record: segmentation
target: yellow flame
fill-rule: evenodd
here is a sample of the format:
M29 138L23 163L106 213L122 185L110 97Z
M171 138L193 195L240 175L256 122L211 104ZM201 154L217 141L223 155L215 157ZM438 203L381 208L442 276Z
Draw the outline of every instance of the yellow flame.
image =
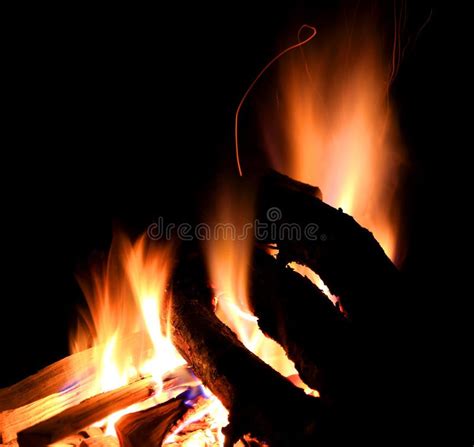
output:
M338 297L332 294L329 289L326 285L322 280L318 274L308 267L294 262L292 262L287 265L293 269L293 270L306 277L314 284L336 305L339 301Z
M245 225L253 220L253 204L246 194L238 193L234 190L228 189L221 192L217 205L217 209L211 223L211 229L223 224L232 224L235 229L234 234L215 231L213 236L206 244L206 255L212 284L216 292L216 314L224 323L232 329L247 348L276 370L286 377L297 375L294 363L290 361L282 347L273 340L265 336L258 326L258 320L250 310L248 293L249 267L253 246L253 238L250 232L245 233Z
M359 223L371 230L392 261L397 258L398 221L394 213L396 205L394 201L402 156L397 130L397 124L388 101L388 83L390 67L378 45L381 40L379 36L371 33L369 25L358 39L344 39L344 32L339 32L336 37L322 36L309 50L307 46L300 52L288 56L282 63L278 113L285 140L283 153L273 154L273 160L278 161L276 168L297 179L320 187L326 202L354 216Z
M168 335L164 333L161 321L166 295L165 287L171 271L172 252L170 247L150 248L143 237L133 244L123 236L118 236L113 242L106 267L94 271L91 279L80 281L88 303L89 315L85 316L71 340L72 351L77 352L92 346L100 347L96 361L97 378L94 393L105 392L125 385L140 375L152 375L157 383L157 394L162 387L162 377L165 372L185 363L172 344ZM152 405L156 402L151 398L147 403L134 406L111 415L99 424L106 426L107 434L114 434L114 423L123 415Z
M162 327L162 318L167 314L166 287L171 269L172 251L169 247L153 251L147 250L145 237L141 237L133 246L129 246L122 256L126 263L126 270L134 297L140 308L142 317L148 334L152 342L155 355L153 359L152 371L155 378L161 378L164 373L185 363L184 359L178 354L171 341L168 328Z

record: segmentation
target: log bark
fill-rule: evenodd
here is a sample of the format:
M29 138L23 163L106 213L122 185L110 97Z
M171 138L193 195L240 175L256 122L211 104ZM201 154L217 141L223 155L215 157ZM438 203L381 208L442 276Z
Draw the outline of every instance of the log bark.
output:
M188 409L181 398L177 397L171 400L153 407L149 409L129 414L123 417L117 422L116 427L117 435L120 441L120 447L152 447L161 446L172 426L185 414Z
M284 262L294 261L309 267L319 275L333 294L339 297L343 307L353 321L363 324L372 321L381 321L380 316L394 308L401 297L401 282L399 272L387 256L370 231L362 227L349 215L328 205L318 198L318 190L311 190L310 186L273 171L263 178L260 187L258 203L258 219L270 225L270 230L260 239L265 242L275 244L279 250L279 257ZM300 227L299 238L290 229L295 223ZM277 209L272 215L270 210Z
M192 276L193 268L176 270L172 291L171 322L173 343L200 379L220 400L230 413L230 423L226 431L226 444L230 446L245 434L249 433L274 447L296 445L313 445L320 440L324 446L325 432L331 428L320 400L306 395L260 359L245 348L234 333L218 319L211 308L202 303L211 303L213 294L204 282L189 281L188 274Z
M143 401L153 395L155 383L151 378L143 378L120 388L94 396L67 410L51 418L18 433L18 442L21 447L43 447L60 440L70 435L74 434L87 427L122 409Z
M251 269L250 304L254 313L258 318L259 325L264 333L279 343L285 350L288 356L294 363L303 381L312 388L320 392L321 398L332 404L340 403L348 398L354 386L354 361L355 349L351 324L325 295L308 279L280 263L274 258L258 248L254 253Z

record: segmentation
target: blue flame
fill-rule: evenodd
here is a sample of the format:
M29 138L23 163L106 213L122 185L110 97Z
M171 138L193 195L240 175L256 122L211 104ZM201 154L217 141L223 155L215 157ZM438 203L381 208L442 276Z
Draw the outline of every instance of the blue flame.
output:
M201 396L207 399L209 397L203 385L197 385L199 386L190 387L179 396L183 401L185 405L189 407L193 407L195 405L197 398Z
M75 380L69 383L66 383L64 387L60 389L59 393L65 393L69 392L80 385L81 380Z

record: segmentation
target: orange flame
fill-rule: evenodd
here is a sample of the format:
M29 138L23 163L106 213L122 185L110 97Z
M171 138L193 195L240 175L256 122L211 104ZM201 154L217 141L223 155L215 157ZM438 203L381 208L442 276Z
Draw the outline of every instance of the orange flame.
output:
M280 94L278 98L278 111L281 125L286 142L284 154L271 154L274 161L278 161L276 168L297 179L320 187L326 202L354 216L359 223L371 230L392 261L397 258L398 221L394 214L396 206L395 197L402 154L398 141L396 121L388 101L389 64L385 64L383 54L379 47L380 37L371 33L368 26L359 41L354 38L344 41L342 32L333 40L324 40L328 36L322 36L310 49L306 47L286 58L282 63ZM282 163L282 155L287 162Z
M74 353L92 346L101 346L96 361L97 378L94 393L98 393L124 386L139 375L152 375L156 382L157 394L161 391L163 373L185 363L175 349L161 324L161 315L164 309L165 299L165 288L171 269L171 248L165 247L152 249L146 245L143 237L133 244L124 237L119 237L114 240L105 269L93 272L92 281L81 280L80 282L86 296L90 315L84 317L71 339L71 348ZM127 409L110 416L100 424L105 425L109 434L114 432L114 424L123 414L145 408L146 404ZM155 403L152 399L147 406Z
M242 343L252 352L285 377L298 376L294 363L287 356L283 348L277 343L263 334L258 325L258 320L252 313L250 309L248 292L249 268L253 246L253 234L246 225L253 220L253 204L246 194L237 194L236 191L227 190L222 192L218 200L217 211L211 226L214 230L214 237L206 242L206 255L212 284L216 292L216 314L221 320L236 333ZM314 395L315 391L309 389L300 381L293 381L307 392ZM219 231L225 227L227 232Z
M172 251L169 247L163 248L159 251L147 251L144 236L133 245L129 245L124 252L123 259L125 260L127 276L133 292L133 296L139 306L144 324L152 343L155 355L150 366L156 379L162 377L164 373L185 363L184 359L179 355L171 342L169 327L163 328L161 323L164 310L168 311L165 300L165 290L171 269ZM170 321L166 317L164 321Z

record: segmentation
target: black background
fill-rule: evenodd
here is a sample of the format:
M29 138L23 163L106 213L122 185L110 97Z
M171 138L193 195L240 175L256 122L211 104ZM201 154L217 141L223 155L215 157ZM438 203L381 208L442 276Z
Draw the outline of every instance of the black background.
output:
M388 34L392 32L393 2L314 1L277 4L230 2L217 7L205 4L162 6L153 11L128 6L90 7L77 5L24 7L2 13L6 44L2 64L9 80L2 81L4 101L2 141L2 284L0 309L1 387L9 384L68 354L67 334L82 296L73 274L94 252L108 249L114 225L119 225L133 235L139 234L158 215L180 220L204 201L209 185L226 181L219 167L233 165L233 114L241 96L263 64L293 40L301 23L316 23L320 34L343 16L351 18L356 8L377 8ZM407 326L413 339L413 350L407 362L420 386L437 376L440 365L450 364L447 319L435 320L433 310L463 307L445 268L454 264L451 246L468 242L460 239L462 214L450 212L444 197L458 198L458 169L467 161L466 146L454 144L452 120L460 111L453 101L463 99L455 90L464 57L458 58L453 51L459 44L449 30L454 7L421 1L406 2L407 20L403 38L410 41L391 93L399 114L402 133L410 158L405 180L404 215L408 251L402 268L410 282L412 302L407 308ZM431 18L420 34L420 29L431 13Z

